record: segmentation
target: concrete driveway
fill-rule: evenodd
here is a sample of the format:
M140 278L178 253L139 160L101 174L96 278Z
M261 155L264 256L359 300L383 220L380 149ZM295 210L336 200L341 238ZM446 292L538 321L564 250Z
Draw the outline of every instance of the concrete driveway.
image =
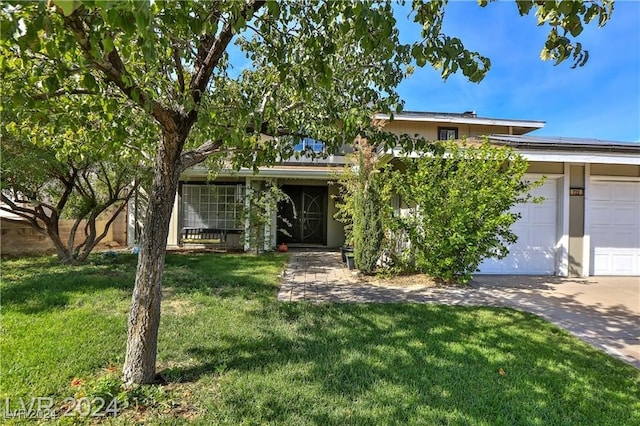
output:
M576 279L552 277L488 276L477 276L471 285L487 297L497 297L499 304L535 313L562 327L581 339L599 348L640 368L640 277L590 277L586 279Z
M587 279L565 279L558 277L510 276L477 276L468 287L380 286L359 282L343 265L337 252L300 251L292 253L288 268L284 273L278 299L284 301L298 301L352 303L385 302L429 303L482 306L506 306L537 314L565 329L584 341L635 366L640 369L640 277L591 277Z

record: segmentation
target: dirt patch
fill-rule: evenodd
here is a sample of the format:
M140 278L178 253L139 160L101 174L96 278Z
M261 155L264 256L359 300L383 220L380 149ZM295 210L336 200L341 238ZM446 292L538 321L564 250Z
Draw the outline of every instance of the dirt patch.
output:
M390 277L373 276L359 275L357 278L359 282L382 287L402 287L406 288L411 287L435 287L444 285L431 277L424 274L409 274L405 275L401 275Z
M168 313L180 316L194 314L196 311L196 305L190 301L185 299L181 299L176 296L174 288L169 287L165 287L162 291L162 310Z

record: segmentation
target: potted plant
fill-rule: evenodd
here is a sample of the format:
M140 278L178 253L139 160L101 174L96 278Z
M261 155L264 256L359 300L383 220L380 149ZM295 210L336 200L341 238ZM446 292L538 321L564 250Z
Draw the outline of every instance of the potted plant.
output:
M346 256L348 253L352 253L354 252L354 248L351 246L341 246L340 249L341 256L343 264L347 262Z
M349 270L354 270L356 269L355 264L355 259L353 251L348 253L345 253L346 264Z

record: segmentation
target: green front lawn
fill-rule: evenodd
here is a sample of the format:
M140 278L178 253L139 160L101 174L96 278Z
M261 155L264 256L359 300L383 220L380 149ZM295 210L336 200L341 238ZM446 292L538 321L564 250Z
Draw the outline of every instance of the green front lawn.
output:
M538 317L509 309L400 304L287 304L274 300L286 255L251 256L247 255L168 255L158 358L159 369L167 383L159 387L164 396L146 410L129 410L114 420L116 424L142 419L152 423L249 424L505 424L566 424L623 425L640 424L640 371L592 348ZM5 398L51 396L58 402L77 393L72 380L86 381L122 365L126 335L126 319L135 271L135 256L121 255L114 265L97 255L92 258L94 265L62 267L49 257L2 261L1 303L2 309L0 399L4 411Z

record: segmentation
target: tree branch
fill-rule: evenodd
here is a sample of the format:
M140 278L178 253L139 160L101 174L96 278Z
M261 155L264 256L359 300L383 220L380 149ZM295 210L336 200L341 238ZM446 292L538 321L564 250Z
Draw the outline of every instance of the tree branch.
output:
M179 169L181 173L188 168L200 163L206 159L210 155L218 151L223 144L224 143L220 140L216 141L208 141L204 143L194 150L183 153L180 157Z
M0 204L0 209L17 215L28 221L33 228L40 233L46 234L46 229L40 226L37 220L40 218L35 209L30 209L19 206L10 199L4 195L5 194L0 193L0 198L5 205L10 207L8 208Z
M60 179L65 187L64 191L56 206L55 210L60 211L64 208L71 194L76 183L77 177L77 169L72 167L72 173L69 177L70 180Z
M99 93L91 91L84 89L72 89L70 90L60 89L52 93L46 93L34 95L32 98L37 101L68 95L99 95Z
M248 21L251 13L252 15L265 4L267 0L247 0L244 4L240 12L239 16L226 22L216 39L211 43L206 56L195 72L189 88L196 105L199 105L203 94L214 70L230 42L234 34L233 24L240 18ZM203 42L205 44L206 38Z
M149 99L145 93L134 83L126 84L123 78L126 74L133 83L132 75L127 72L123 62L115 47L102 58L95 57L92 52L91 42L87 33L87 29L83 20L80 15L81 7L69 16L63 16L66 26L71 30L75 37L86 58L98 69L103 72L107 80L114 84L130 99L145 109L150 106L151 113L156 120L167 130L175 131L175 123L172 112L153 99Z
M179 47L177 43L174 43L173 48L173 57L175 62L176 68L176 72L181 93L184 93L185 89L184 71L181 60L179 52Z

